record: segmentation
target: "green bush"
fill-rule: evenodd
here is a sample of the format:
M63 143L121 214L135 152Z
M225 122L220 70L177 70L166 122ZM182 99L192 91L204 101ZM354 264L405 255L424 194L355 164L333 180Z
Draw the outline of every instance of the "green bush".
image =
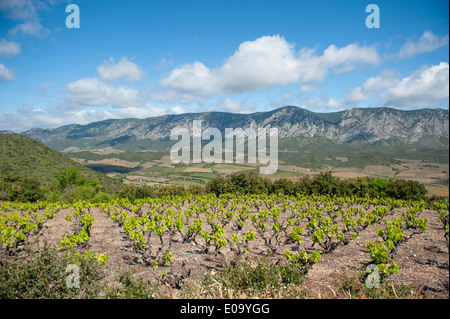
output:
M260 292L263 290L268 293L272 292L276 292L290 284L298 286L302 284L305 273L297 267L291 264L285 263L279 263L275 264L266 258L261 258L255 266L247 259L243 259L232 265L226 265L213 276L209 275L205 277L203 284L206 285L212 284L212 278L220 283L224 289L239 291L244 291L251 294Z
M428 192L424 185L414 180L395 179L391 179L388 186L385 191L387 195L393 198L407 200L418 200L425 199L425 196Z
M154 190L151 188L147 186L142 186L142 187L131 185L126 185L122 187L122 188L117 194L118 197L123 198L127 198L131 201L133 201L137 199L141 199L150 197L154 195Z
M279 179L273 182L273 184L269 185L268 191L271 193L279 194L279 193L287 195L294 195L298 192L297 191L296 187L292 181L285 179Z
M85 201L89 201L91 200L97 195L98 191L96 188L89 186L80 186L71 192L70 199L69 197L70 202Z
M76 180L80 177L78 176L79 172L79 169L75 168L66 168L68 169L63 169L58 172L56 178L57 176L57 183L59 188L64 189L67 185L71 184L75 184Z
M227 181L225 177L221 176L212 179L208 181L205 188L208 193L212 193L218 196L222 194L226 193L226 189Z
M221 176L211 179L206 185L205 189L207 193L213 193L217 196L227 193L236 194L263 194L261 193L293 195L298 194L312 195L312 194L336 196L375 197L389 197L397 199L410 200L429 200L426 196L427 191L424 185L416 181L396 179L376 179L368 177L359 177L345 180L341 180L333 176L331 172L322 172L314 177L304 176L294 183L286 179L278 179L272 182L267 178L262 178L253 173L238 172L226 177Z
M98 297L103 288L99 281L104 275L101 267L96 260L90 259L81 259L79 266L79 288L71 288L67 286L66 279L71 273L67 271L68 263L64 255L59 255L56 249L44 245L43 249L38 252L31 253L26 259L17 257L11 257L5 261L5 265L0 268L0 299L49 299L82 298L90 299Z
M377 197L384 197L388 194L386 194L386 190L389 186L389 181L385 179L374 179L376 180L372 180L369 185L371 191L371 195Z
M176 196L181 196L186 195L186 190L184 187L180 186L176 186L172 185L173 186L163 186L156 189L155 194L157 197Z
M120 283L122 287L114 287L107 290L106 298L111 299L151 299L155 298L157 287L152 287L147 283L140 277L134 278L131 272L123 272L116 277L116 281Z
M0 181L0 200L12 201L27 202L34 202L45 199L45 195L42 189L39 181L29 177L24 176L12 175L8 175L3 177Z

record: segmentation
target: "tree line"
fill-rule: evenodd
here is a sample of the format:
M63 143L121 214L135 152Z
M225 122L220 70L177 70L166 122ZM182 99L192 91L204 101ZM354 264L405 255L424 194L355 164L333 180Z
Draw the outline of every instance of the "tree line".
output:
M24 176L8 175L0 179L0 200L26 202L47 201L54 202L58 201L71 202L82 200L93 202L107 202L116 198L127 198L132 201L138 199L153 197L193 195L201 195L211 193L218 196L227 193L239 195L250 194L282 194L295 196L297 194L312 195L312 194L336 196L373 197L387 197L406 200L429 200L443 199L436 196L427 197L427 190L424 185L414 180L373 178L369 177L360 177L348 179L339 179L330 172L323 172L315 176L305 176L295 181L284 179L272 180L254 173L239 172L226 176L221 176L213 178L204 186L185 187L172 185L156 187L129 185L123 185L119 191L112 192L101 187L98 181L80 176L78 169L71 168L59 171L56 177L57 182L50 187L41 187L39 180Z

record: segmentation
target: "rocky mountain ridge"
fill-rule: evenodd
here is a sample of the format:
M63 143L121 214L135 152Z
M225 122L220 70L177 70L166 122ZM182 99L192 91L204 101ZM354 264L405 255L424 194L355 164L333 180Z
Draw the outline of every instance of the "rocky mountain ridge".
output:
M169 139L171 130L176 127L185 127L192 129L193 120L202 120L202 129L209 127L217 128L224 133L224 128L255 128L262 127L266 128L277 127L280 139L292 137L309 138L318 137L338 143L344 143L359 140L371 143L383 140L395 139L404 143L417 142L430 137L437 140L449 138L449 110L439 109L423 109L408 111L390 108L355 108L343 111L330 113L317 113L293 106L286 106L272 111L247 114L240 114L220 112L188 113L176 115L167 115L142 119L114 119L96 122L85 125L74 124L52 129L32 129L22 133L47 145L59 149L71 146L79 146L90 147L107 146L145 140L153 141Z

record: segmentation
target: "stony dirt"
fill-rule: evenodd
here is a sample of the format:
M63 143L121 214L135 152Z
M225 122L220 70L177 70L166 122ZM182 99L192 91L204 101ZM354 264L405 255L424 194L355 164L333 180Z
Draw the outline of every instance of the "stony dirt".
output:
M172 273L182 273L181 264L185 262L186 268L192 271L186 282L194 285L199 283L207 272L216 271L221 268L222 262L233 259L233 252L225 247L222 254L205 254L201 246L194 243L183 243L180 236L175 236L171 246L174 258L170 266L162 266L155 269L145 264L142 255L134 249L134 244L121 227L104 212L98 208L90 208L90 212L95 220L92 227L89 249L100 254L107 252L109 259L105 266L107 275L104 281L113 282L116 275L125 270L133 270L136 276L142 276L151 283L156 284L160 282L162 270ZM413 298L422 295L429 297L437 296L448 298L449 284L449 251L447 247L442 225L437 219L437 211L426 210L421 216L428 219L427 230L423 233L416 233L411 230L405 231L406 240L400 244L395 259L400 269L398 274L390 276L390 282L397 284L403 284L412 287ZM308 297L313 298L346 298L345 293L339 292L337 288L342 282L344 276L357 276L370 261L369 253L365 246L367 242L377 239L376 229L380 224L370 226L361 232L358 238L352 240L346 245L340 245L331 252L323 255L320 263L313 266L307 274L305 284L309 290ZM73 209L64 209L56 213L55 217L47 221L38 237L31 240L38 239L41 244L45 241L55 245L62 236L70 234L73 229L73 222L68 222L65 218L67 214L71 213ZM264 245L262 240L255 240L249 248L248 255L255 260L266 255L267 249ZM279 247L276 254L272 255L272 259L280 259L285 248L293 248L287 245ZM150 244L152 253L156 253L157 238L153 238ZM392 219L396 215L386 217ZM227 226L232 231L231 224Z

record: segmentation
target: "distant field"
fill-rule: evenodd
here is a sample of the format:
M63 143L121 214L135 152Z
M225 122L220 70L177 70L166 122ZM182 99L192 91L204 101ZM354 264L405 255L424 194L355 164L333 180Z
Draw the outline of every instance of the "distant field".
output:
M217 176L224 176L241 171L253 171L258 173L258 167L254 164L230 164L224 163L214 164L198 163L189 165L171 163L170 156L163 152L121 152L112 148L95 150L95 154L91 152L71 149L68 155L75 160L114 178L122 178L125 183L129 184L155 186L153 185L175 185L186 186L205 185L207 181ZM343 179L362 177L413 179L425 184L430 194L441 196L449 196L448 178L449 174L449 164L430 162L414 159L396 159L392 162L381 165L366 165L362 167L347 166L349 158L343 156L329 158L324 165L317 167L305 167L298 165L287 164L280 162L276 173L265 176L273 180L284 178L294 181L305 175L313 176L330 169L334 176Z

